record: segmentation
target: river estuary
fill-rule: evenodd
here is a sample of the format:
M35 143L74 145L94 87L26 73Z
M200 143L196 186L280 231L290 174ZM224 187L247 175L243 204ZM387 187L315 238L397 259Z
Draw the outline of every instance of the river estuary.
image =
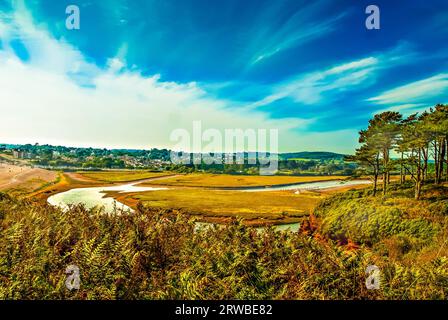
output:
M106 212L112 212L116 209L126 211L132 211L132 209L124 204L117 202L113 197L105 197L105 192L114 191L121 193L140 192L144 192L169 189L166 187L148 187L138 186L142 181L113 186L103 187L76 188L56 194L48 198L48 203L66 210L70 205L83 204L88 208L99 207L104 207ZM302 183L278 186L256 187L249 187L233 188L232 191L251 192L263 192L270 191L289 190L299 192L302 190L317 190L347 186L352 186L371 183L366 180L354 180L348 181L335 180L331 181ZM296 231L299 227L299 223L295 223L275 226L279 230L285 230Z

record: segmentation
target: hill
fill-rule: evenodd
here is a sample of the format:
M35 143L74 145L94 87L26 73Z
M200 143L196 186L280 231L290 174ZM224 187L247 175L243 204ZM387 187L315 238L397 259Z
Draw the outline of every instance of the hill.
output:
M329 160L343 160L345 155L331 152L320 151L310 152L305 151L303 152L284 153L280 154L280 159L282 160L297 159L303 159L318 160L322 161Z

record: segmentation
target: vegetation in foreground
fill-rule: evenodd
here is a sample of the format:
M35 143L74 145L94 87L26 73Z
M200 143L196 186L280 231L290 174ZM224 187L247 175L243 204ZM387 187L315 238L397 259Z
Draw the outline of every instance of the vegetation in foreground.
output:
M384 238L369 238L369 231L352 229L349 236L359 237L359 247L341 246L339 241L326 240L321 234L276 232L272 229L261 232L243 225L237 221L227 226L196 229L192 222L172 212L148 210L141 207L135 213L110 215L97 210L86 210L79 205L64 213L55 208L15 199L5 194L0 194L0 299L446 299L448 295L448 262L447 253L440 243L447 234L446 213L440 213L438 208L445 204L446 193L427 191L440 198L427 213L427 219L435 219L433 227L421 229L422 224L400 226L400 221L371 217L377 223L367 223L365 227L373 233L383 232ZM331 216L334 204L345 203L344 208L360 201L374 201L358 191L352 191L343 196L337 195L323 203L317 211L319 219L329 219L322 227L322 233L341 232L337 225L324 227L336 219ZM365 270L370 263L379 266L381 271L381 285L379 290L367 290ZM65 287L66 267L73 264L80 268L81 286L79 290L70 291ZM366 207L360 203L350 210L355 217L362 214ZM402 203L408 209L413 207Z
M99 210L87 210L80 205L65 212L47 205L19 200L0 193L0 299L371 299L448 299L448 189L444 181L448 180L447 148L448 144L448 106L439 105L420 116L413 115L405 119L397 112L385 112L374 117L366 130L360 132L361 147L351 159L360 163L363 170L373 176L373 190L356 190L334 195L320 203L311 217L302 226L300 233L276 232L271 227L261 232L234 220L227 226L200 228L174 209L151 209L139 204L133 214L107 214ZM70 292L65 286L67 265L76 265L81 269L81 288ZM378 266L381 273L380 289L366 290L366 268L369 264ZM393 183L390 175L400 168L400 183ZM383 176L381 196L377 192L379 175ZM390 158L393 150L401 155L399 160Z

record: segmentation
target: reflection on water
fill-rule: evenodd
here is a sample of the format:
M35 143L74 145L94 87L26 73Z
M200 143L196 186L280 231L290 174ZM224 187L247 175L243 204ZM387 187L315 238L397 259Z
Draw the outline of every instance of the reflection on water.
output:
M132 211L132 209L110 197L105 197L105 192L110 191L116 191L120 193L137 192L162 190L167 188L143 187L138 187L134 185L138 183L135 183L108 187L78 188L72 189L71 190L54 195L48 198L48 203L52 205L60 207L66 211L70 205L74 205L82 203L86 208L103 207L106 212L114 212L115 209L126 211Z
M348 181L334 180L329 181L315 182L303 183L288 185L279 186L259 187L242 188L241 191L248 192L260 192L271 191L292 190L317 190L337 187L346 186L354 186L359 185L370 184L371 182L367 180L352 180Z
M133 211L131 208L117 201L111 197L105 197L105 192L110 191L115 191L119 193L137 192L163 190L169 189L164 187L143 187L135 186L141 182L135 182L116 186L84 188L77 188L48 197L48 203L66 210L71 206L69 205L84 204L86 208L103 207L106 212L114 212L116 209L120 211ZM286 190L296 190L296 193L300 193L300 190L316 190L344 186L351 186L371 183L366 180L356 180L348 181L332 180L334 181L315 182L305 183L283 186L259 187L241 188L236 190L243 192L260 192ZM277 230L287 230L297 232L300 226L299 222L290 224L278 225L273 226ZM196 225L199 227L211 224L198 222Z
M286 224L272 225L275 231L284 231L297 232L300 228L300 223L288 223ZM204 228L208 228L211 227L216 226L216 224L204 222L195 222L195 228L196 230ZM266 228L264 227L258 227L256 228L259 232Z

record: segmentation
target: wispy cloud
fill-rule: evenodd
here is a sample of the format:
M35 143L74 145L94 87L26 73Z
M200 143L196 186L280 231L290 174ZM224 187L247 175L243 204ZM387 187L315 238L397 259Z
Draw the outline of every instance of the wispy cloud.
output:
M396 104L419 103L431 103L438 99L448 99L448 73L441 73L425 79L413 82L390 90L384 92L377 96L368 99L368 101L374 102L380 104ZM437 102L443 102L442 100Z
M324 36L334 31L338 22L348 14L345 11L337 15L317 20L313 19L319 12L324 5L322 1L316 1L310 4L305 4L299 9L287 20L281 26L273 25L269 25L270 18L264 18L258 30L256 30L254 41L249 47L257 48L249 61L248 68L252 67L270 58L279 53L297 46L303 45L311 41Z
M409 115L413 113L422 111L426 110L430 107L426 104L422 103L417 103L419 104L410 104L392 105L386 108L385 108L378 110L372 111L372 115L380 113L387 111L394 111L399 112L405 115Z
M378 59L371 57L366 58L334 66L324 70L305 74L289 80L279 85L274 91L274 93L257 102L253 103L250 107L254 108L266 105L283 98L288 97L292 98L297 102L304 104L315 104L321 102L323 94L332 91L346 91L352 88L373 80L371 76L378 64Z
M364 89L374 85L382 72L395 67L406 64L421 58L419 54L414 52L408 43L401 43L389 50L356 60L345 62L319 70L295 76L275 86L272 93L264 98L251 104L249 107L254 108L267 105L276 101L287 97L298 103L306 105L325 104L331 103L335 99L345 92Z
M252 66L266 60L283 51L298 45L303 45L308 42L319 37L321 37L333 30L336 22L342 18L345 14L342 14L334 18L320 23L314 24L304 27L296 28L296 30L292 32L290 24L280 30L274 35L269 37L268 43L258 52L254 56L248 65Z
M16 1L14 9L10 14L3 13L3 19L0 19L0 30L2 30L3 50L7 53L14 55L16 50L10 44L16 42L21 44L29 57L29 65L51 72L66 75L83 84L99 73L100 69L93 63L88 62L81 52L63 40L57 40L49 36L47 31L34 25L31 14L27 9L23 1Z
M30 56L29 61L22 61L8 45L0 53L0 112L2 116L1 137L9 142L24 143L35 142L72 145L140 148L159 147L171 147L175 143L169 140L171 131L177 128L191 129L193 121L201 120L204 128L214 128L220 130L228 128L278 129L282 140L292 142L281 146L287 150L295 149L292 145L297 138L296 128L305 126L308 121L297 118L272 119L265 112L240 110L236 113L226 107L231 102L210 96L201 86L194 82L182 83L171 81L163 81L159 74L145 76L138 70L128 69L123 61L116 57L110 59L105 70L88 61L82 53L67 43L55 39L46 31L35 26L25 7L18 7L12 16L12 21L8 25L8 39L21 39ZM84 86L73 77L73 73L87 73L92 86ZM2 26L6 29L3 21Z

